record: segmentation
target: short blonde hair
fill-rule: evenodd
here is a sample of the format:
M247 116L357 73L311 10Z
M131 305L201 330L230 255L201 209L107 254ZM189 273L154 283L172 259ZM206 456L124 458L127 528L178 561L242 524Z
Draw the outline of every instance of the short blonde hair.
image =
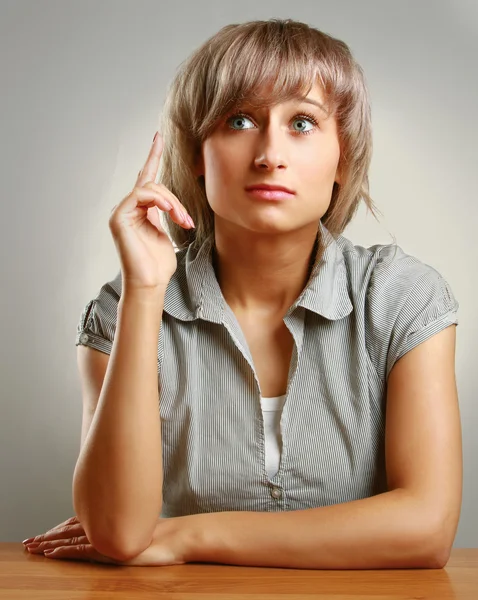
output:
M327 108L336 118L340 148L339 164L340 184L334 183L329 207L321 220L334 237L341 233L354 216L362 199L375 217L374 205L369 193L368 173L372 152L371 109L363 71L345 43L304 23L292 20L271 19L224 26L181 64L168 92L162 115L161 129L164 143L159 180L178 197L195 221L196 229L185 230L165 215L165 223L172 240L180 249L192 243L199 246L214 233L214 214L207 201L203 177L196 177L194 170L203 142L213 131L216 123L241 101L255 98L256 91L268 85L271 93L258 103L263 106L288 100L300 94L306 95L317 81L321 84ZM316 252L315 263L320 259L322 252ZM315 246L322 249L318 238Z

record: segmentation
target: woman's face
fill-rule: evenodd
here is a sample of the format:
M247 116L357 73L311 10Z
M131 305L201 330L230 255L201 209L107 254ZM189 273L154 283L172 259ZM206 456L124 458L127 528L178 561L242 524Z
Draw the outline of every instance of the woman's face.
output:
M320 86L316 85L305 98L292 100L266 108L257 109L245 104L221 120L211 135L204 141L197 175L204 175L206 194L211 208L215 214L216 227L221 221L256 232L270 233L287 232L310 226L315 232L319 221L329 206L334 182L339 180L337 170L340 153L335 117L327 115L316 103L323 104L324 98ZM258 184L285 186L294 193L282 199L263 198L245 188Z

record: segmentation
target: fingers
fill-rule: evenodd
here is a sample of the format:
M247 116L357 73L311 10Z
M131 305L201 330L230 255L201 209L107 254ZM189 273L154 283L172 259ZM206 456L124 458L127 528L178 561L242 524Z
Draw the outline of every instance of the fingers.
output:
M155 182L157 175L161 156L163 148L163 139L160 133L157 132L156 138L152 143L149 154L143 169L139 172L136 184L137 187L141 187L150 182Z
M158 131L152 144L150 150L147 160L143 168L139 171L135 187L140 188L145 187L165 196L167 203L165 208L158 207L166 212L171 210L167 205L170 204L174 210L171 216L173 220L182 226L189 224L189 219L192 223L191 226L195 227L194 223L188 214L186 210L175 196L166 187L156 183L160 160L164 146L164 142L161 134Z
M59 524L49 530L44 534L26 539L22 542L24 545L32 543L36 543L43 540L45 536L49 535L57 530L65 527L65 526L79 523L79 520L77 516L74 516Z
M160 214L156 207L155 207L148 209L147 219L159 230L162 230L163 228L160 217Z
M178 224L187 228L196 226L187 211L173 193L164 186L160 184L156 184L152 182L148 182L145 186L145 189L149 190L163 199L166 210L162 209L165 212L169 212L171 218ZM146 204L142 203L140 204L144 206ZM168 206L172 208L167 209Z
M163 185L155 183L163 147L163 137L157 132L156 138L153 142L144 168L139 172L135 186L132 191L119 205L115 205L111 211L110 220L110 227L113 232L116 227L122 220L118 221L118 217L134 211L138 208L150 209L155 207L164 212L168 212L172 220L182 227L187 229L196 227L193 220L175 195ZM159 216L148 210L147 216L151 223L161 230L161 224ZM133 218L141 217L141 213L133 214Z
M143 187L135 188L120 204L113 209L110 218L110 224L114 225L118 215L125 213L131 212L138 207L148 209L157 206L161 211L169 213L173 221L185 228L191 228L195 226L192 220L186 210L172 193L163 186L149 182Z
M59 524L52 528L46 532L47 534L58 529L66 527L66 526L74 524L79 523L79 520L77 516L74 516Z
M78 522L72 525L59 526L45 533L34 538L30 538L31 542L25 539L24 543L27 547L39 544L46 541L69 538L76 535L84 535L84 530L82 525Z
M53 549L65 546L72 546L90 543L87 537L83 531L83 535L65 537L56 539L46 540L37 544L31 544L27 546L27 550L32 554L43 554L47 550Z
M90 543L83 543L75 546L62 546L52 550L51 552L45 552L45 557L55 559L94 562L113 564L120 565L120 562L100 554Z

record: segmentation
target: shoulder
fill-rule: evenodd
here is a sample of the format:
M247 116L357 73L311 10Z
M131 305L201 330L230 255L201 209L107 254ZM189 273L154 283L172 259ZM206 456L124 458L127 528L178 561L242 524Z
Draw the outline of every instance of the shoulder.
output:
M372 254L370 276L367 287L367 297L370 315L375 321L386 319L394 324L396 328L413 321L416 328L421 324L425 326L433 319L451 312L456 312L459 306L449 283L437 269L414 256L405 252L399 245L376 245L368 248Z
M457 313L459 306L449 283L437 269L414 256L405 252L402 247L395 244L382 245L378 244L368 247L356 246L343 237L340 242L349 279L349 290L353 294L357 313L363 316L369 353L383 378L387 379L395 362L409 350L451 324L458 324Z
M414 256L407 253L398 245L379 245L369 248L373 253L373 259L374 263L368 287L368 300L375 305L377 310L380 306L387 307L395 314L408 312L413 314L428 307L438 314L457 309L458 305L450 286L444 277L436 268Z
M443 293L443 299L451 309L455 306L456 301L448 283L437 269L418 258L404 251L401 246L394 244L377 244L367 247L356 245L346 238L339 236L338 243L342 251L347 272L352 287L365 291L367 299L371 302L378 301L399 310L401 305L414 291L419 294L432 291Z

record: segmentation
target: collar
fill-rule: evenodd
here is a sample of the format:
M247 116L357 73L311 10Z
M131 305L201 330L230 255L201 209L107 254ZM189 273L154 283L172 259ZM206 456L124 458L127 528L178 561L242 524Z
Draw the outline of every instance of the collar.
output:
M215 274L212 262L212 251L215 238L211 235L198 250L191 245L176 254L178 266L169 283L165 293L164 310L173 317L185 321L191 321L199 318L216 323L223 323L226 303ZM299 296L290 308L287 314L291 313L298 307L306 308L330 320L337 320L349 315L353 308L348 291L348 282L347 271L342 250L338 242L320 221L322 239L327 244L322 259L312 272L308 282Z

